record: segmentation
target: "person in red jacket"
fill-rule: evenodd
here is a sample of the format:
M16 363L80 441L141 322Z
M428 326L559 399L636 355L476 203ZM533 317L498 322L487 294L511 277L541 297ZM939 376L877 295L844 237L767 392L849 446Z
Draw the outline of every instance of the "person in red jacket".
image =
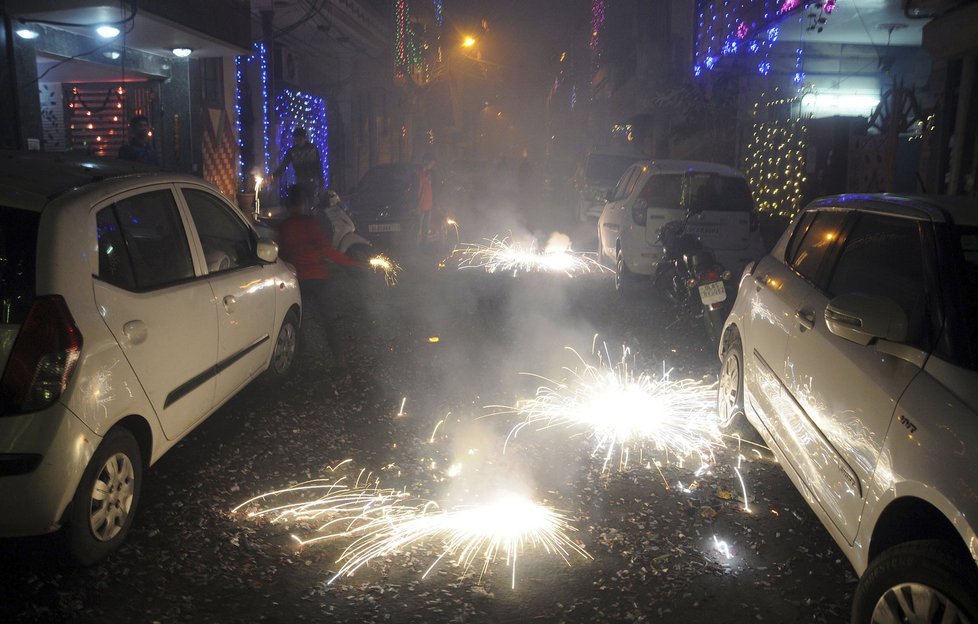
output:
M289 191L286 202L290 214L279 226L279 238L280 256L295 267L307 318L315 316L322 325L339 374L346 375L349 364L349 344L338 325L338 309L337 300L341 293L337 292L330 278L329 260L345 266L366 266L333 248L316 218L310 214L311 200L301 186L293 186Z

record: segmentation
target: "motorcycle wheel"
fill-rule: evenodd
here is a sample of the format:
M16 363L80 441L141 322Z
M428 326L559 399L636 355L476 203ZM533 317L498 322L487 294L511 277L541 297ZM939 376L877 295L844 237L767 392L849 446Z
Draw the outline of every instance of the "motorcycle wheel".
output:
M725 308L723 307L716 309L707 309L704 307L702 315L707 336L711 345L715 346L719 344L720 334L723 324L726 319Z

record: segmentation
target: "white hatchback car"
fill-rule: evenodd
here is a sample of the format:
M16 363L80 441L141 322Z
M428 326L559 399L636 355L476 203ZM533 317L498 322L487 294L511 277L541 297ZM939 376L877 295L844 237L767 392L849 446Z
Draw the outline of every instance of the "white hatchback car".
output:
M753 209L753 202L746 178L737 170L723 165L705 162L672 160L646 160L637 162L627 169L610 195L598 220L598 257L605 263L616 268L616 285L622 289L630 278L653 276L663 255L662 245L659 241L659 229L670 221L682 221L688 212L693 212L687 223L685 231L697 236L706 248L710 249L725 269L738 274L746 264L763 254L763 241Z
M277 258L277 245L259 238L244 217L210 185L193 176L133 171L142 167L114 161L90 161L10 152L0 153L0 537L50 533L65 524L70 553L84 565L100 560L125 540L139 499L143 471L262 371L273 377L286 375L295 359L301 299L293 268Z
M722 361L718 398L719 416L726 425L744 412L861 577L854 599L851 622L978 622L978 294L978 203L969 198L913 198L889 195L848 195L817 200L799 214L770 253L746 269L719 347Z

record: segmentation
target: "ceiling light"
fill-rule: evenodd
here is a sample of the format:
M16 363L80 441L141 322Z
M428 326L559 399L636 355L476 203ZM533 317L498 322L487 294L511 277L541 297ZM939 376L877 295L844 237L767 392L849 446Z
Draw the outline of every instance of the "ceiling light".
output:
M28 28L21 28L16 31L17 35L24 39L28 39L28 40L37 38L39 35L38 31Z
M180 58L185 58L192 54L192 49L188 48L183 48L180 47L172 49L172 53L176 56Z
M107 51L103 52L104 56L112 60L118 60L121 56L121 52L114 50L110 50L112 51Z
M103 25L96 28L96 31L100 37L107 39L113 38L120 34L120 31L118 27L107 25Z

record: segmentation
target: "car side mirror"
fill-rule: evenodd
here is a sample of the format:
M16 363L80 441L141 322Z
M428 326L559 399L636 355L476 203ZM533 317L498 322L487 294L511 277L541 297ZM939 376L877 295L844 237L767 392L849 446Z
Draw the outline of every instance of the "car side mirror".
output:
M895 302L887 297L857 293L847 293L833 298L826 306L824 316L829 331L838 336L864 346L868 345L876 339L883 339L894 342L901 343L907 339L908 321L905 311Z
M257 257L261 260L268 263L272 263L276 261L278 257L278 244L270 239L262 237L258 240L256 252Z

